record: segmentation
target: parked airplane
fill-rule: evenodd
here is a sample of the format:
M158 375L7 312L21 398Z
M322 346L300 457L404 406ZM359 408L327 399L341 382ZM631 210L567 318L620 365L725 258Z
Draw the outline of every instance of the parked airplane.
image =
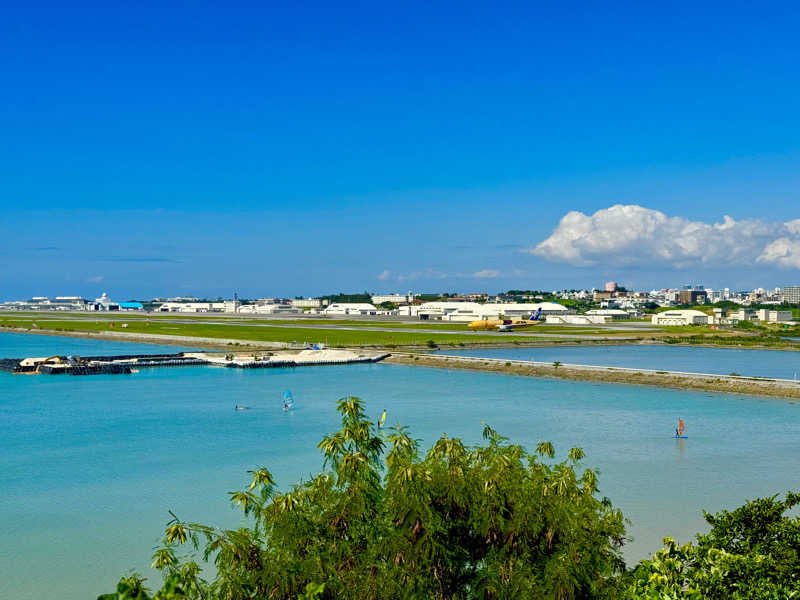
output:
M477 320L469 323L468 328L475 330L496 330L500 332L509 332L517 328L524 328L534 326L544 321L541 318L542 309L540 308L527 319L487 319Z

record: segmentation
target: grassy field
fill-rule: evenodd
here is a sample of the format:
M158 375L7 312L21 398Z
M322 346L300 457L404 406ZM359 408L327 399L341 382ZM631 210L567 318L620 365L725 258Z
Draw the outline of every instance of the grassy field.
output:
M75 320L128 321L149 320L154 322L159 321L210 321L222 324L262 324L291 326L300 325L315 325L353 327L371 327L394 328L423 329L435 329L461 331L468 329L466 324L460 323L424 322L420 321L412 323L387 321L379 321L351 320L324 318L282 319L270 319L254 317L227 316L203 313L173 314L161 314L123 313L116 312L108 313L62 313L46 312L36 313L30 312L0 313L0 319L8 319L21 318L25 319L34 318L41 320Z
M61 332L92 332L96 333L119 332L149 335L163 335L241 340L246 341L320 343L332 346L417 346L513 343L540 341L538 337L534 339L511 335L506 336L448 333L372 331L339 329L323 329L287 327L261 327L257 325L238 324L150 322L125 319L126 328L121 327L122 319L113 322L105 320L92 321L87 320L15 317L0 317L0 326L25 330L38 329Z
M406 322L318 318L296 319L277 319L226 317L212 314L158 315L146 315L134 313L102 313L92 314L43 312L41 313L0 313L0 320L22 319L24 321L36 320L42 324L52 321L81 321L104 322L110 321L130 323L149 320L151 323L177 321L188 322L211 322L226 326L266 325L273 326L301 327L318 326L322 328L340 327L347 328L375 328L416 330L420 329L447 332L469 332L468 323L429 321ZM527 332L561 334L644 337L663 330L664 328L643 328L639 331L635 330L615 330L604 327L557 325L543 323L523 330Z
M146 318L115 314L116 318L74 315L65 318L49 313L36 315L0 314L0 326L26 331L38 329L59 332L100 333L119 332L144 335L160 335L235 340L241 342L322 343L331 346L349 346L418 347L550 343L577 343L619 338L630 339L656 340L674 344L706 344L726 346L747 346L789 348L797 345L782 339L783 335L800 335L797 331L761 331L713 330L707 327L666 327L627 331L615 331L602 328L588 328L540 325L534 331L541 334L572 334L580 338L534 337L510 334L467 334L465 325L436 323L408 324L385 322L318 320L245 320L218 318L213 321L200 317ZM422 327L435 331L414 331ZM389 328L404 330L393 332Z
M658 340L669 343L767 346L780 347L791 345L778 337L792 332L717 330L706 327L651 327L627 330L615 330L604 327L577 327L543 324L523 331L545 335L534 337L517 334L469 334L466 324L433 322L404 323L385 321L318 319L253 319L200 315L174 315L108 314L0 313L0 325L24 330L39 329L65 332L120 332L209 338L264 342L323 343L332 346L384 346L388 347L441 345L452 346L471 344L499 344L596 341L603 338ZM559 339L547 334L577 336Z

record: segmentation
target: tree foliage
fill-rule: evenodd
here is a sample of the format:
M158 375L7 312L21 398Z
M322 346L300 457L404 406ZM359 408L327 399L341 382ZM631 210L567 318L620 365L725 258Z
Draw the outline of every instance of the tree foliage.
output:
M633 572L627 593L630 600L775 600L800 598L800 519L787 517L785 513L800 502L800 494L789 493L784 500L777 500L776 496L751 501L731 512L723 511L714 515L703 513L712 531L697 536L697 544L690 543L680 546L671 538L664 538L665 547L657 552L651 560L642 561Z
M483 432L485 444L473 447L445 435L425 454L404 426L380 431L366 418L361 400L352 396L338 401L342 430L325 437L319 444L324 460L323 472L280 493L267 468L253 470L249 487L229 495L251 520L251 527L225 531L175 518L167 526L164 546L155 552L153 566L163 571L166 582L153 598L177 599L426 598L442 599L505 598L579 599L605 597L624 565L619 554L625 535L623 517L607 499L597 499L597 475L593 470L576 471L584 452L573 447L566 461L553 462L554 446L544 441L532 455L486 426ZM104 600L150 599L140 578L126 578ZM203 579L191 551L215 562L216 574L210 582Z

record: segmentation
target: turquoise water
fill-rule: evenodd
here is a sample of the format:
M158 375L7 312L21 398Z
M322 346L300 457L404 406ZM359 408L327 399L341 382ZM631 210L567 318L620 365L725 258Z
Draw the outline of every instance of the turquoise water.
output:
M749 498L800 488L796 459L800 446L800 404L775 399L678 391L378 364L265 370L239 370L204 367L146 369L135 375L72 377L0 375L0 530L0 598L91 598L112 588L118 577L133 568L156 580L147 564L172 510L183 518L227 526L239 524L239 513L230 507L225 492L245 486L248 468L269 466L283 487L316 471L321 464L315 443L339 425L333 401L349 393L363 397L374 416L387 407L389 424L405 423L426 446L443 432L478 443L483 421L532 449L539 440L552 440L562 458L570 446L582 446L587 453L586 464L600 469L600 489L632 520L627 557L633 561L658 548L662 536L670 534L684 541L703 526L700 509L732 508ZM39 344L38 354L67 353L69 345L87 340L0 335L0 356L28 355L25 344ZM284 390L291 388L298 408L287 415L279 409ZM90 350L98 354L121 352L117 343L92 341ZM687 423L687 441L669 438L678 415ZM253 407L250 411L234 412L235 403Z
M527 360L605 366L720 374L736 373L742 375L792 379L796 376L800 380L800 352L793 351L717 348L659 345L614 345L610 346L579 346L460 350L446 350L444 354L518 360Z
M44 335L38 334L21 334L0 332L0 358L48 357L52 354L81 356L125 354L148 353L175 353L192 350L197 351L197 348L124 342Z

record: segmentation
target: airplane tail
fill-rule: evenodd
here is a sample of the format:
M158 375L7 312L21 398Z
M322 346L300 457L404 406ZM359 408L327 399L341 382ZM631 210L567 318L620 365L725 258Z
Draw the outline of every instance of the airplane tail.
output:
M540 306L537 311L530 316L529 320L532 321L539 321L541 316L542 310Z

